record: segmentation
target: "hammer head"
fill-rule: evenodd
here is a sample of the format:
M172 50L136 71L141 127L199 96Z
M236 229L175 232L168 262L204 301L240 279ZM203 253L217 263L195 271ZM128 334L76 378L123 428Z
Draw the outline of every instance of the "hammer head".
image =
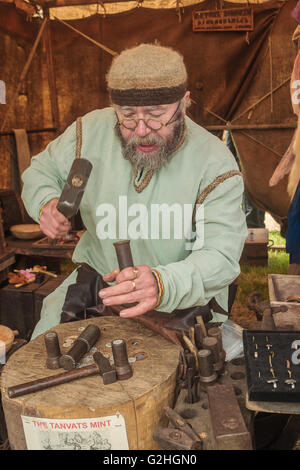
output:
M57 210L61 212L63 215L69 219L74 216L77 212L79 208L80 203L83 196L86 185L92 169L92 164L87 159L81 158L76 158L73 163L68 176L67 180L65 184L57 205Z
M112 368L109 361L102 353L98 351L94 353L93 358L98 366L101 377L102 376L104 385L109 384L116 382L117 380L116 370Z

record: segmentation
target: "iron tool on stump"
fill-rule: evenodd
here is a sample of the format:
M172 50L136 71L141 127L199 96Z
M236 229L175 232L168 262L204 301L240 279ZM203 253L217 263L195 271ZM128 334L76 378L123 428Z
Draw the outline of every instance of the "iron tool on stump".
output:
M81 368L72 370L48 377L10 387L7 389L9 398L14 398L46 389L58 385L67 383L77 379L99 374L103 376L103 382L107 384L116 381L116 376L112 373L108 374L107 363L104 368L102 355L96 353L93 356L95 363Z

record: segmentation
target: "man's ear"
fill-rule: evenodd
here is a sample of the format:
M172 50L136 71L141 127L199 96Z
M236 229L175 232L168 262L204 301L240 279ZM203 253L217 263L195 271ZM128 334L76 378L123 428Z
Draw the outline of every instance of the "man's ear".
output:
M186 92L183 99L184 101L184 106L183 110L185 114L186 110L190 105L190 91L186 91Z

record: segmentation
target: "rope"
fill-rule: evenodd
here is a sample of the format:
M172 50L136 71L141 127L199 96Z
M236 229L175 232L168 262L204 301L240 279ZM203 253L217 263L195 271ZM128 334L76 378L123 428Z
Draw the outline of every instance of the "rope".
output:
M271 36L270 34L268 39L269 43L269 47L270 65L270 97L271 113L273 113L273 77L272 58L272 45Z
M245 136L252 140L261 146L265 148L277 156L281 159L282 159L283 155L278 152L265 144L259 140L250 135L245 132L238 130L234 131L237 132L239 132Z
M268 92L268 93L254 103L241 113L237 116L232 119L231 123L232 123L254 108L258 104L264 100L269 96L270 96L271 92ZM284 85L291 80L289 76L287 79L283 81L283 82L272 90L272 93L274 93Z
M233 132L238 132L247 137L255 142L268 150L277 156L281 159L284 156L280 154L275 150L271 148L259 140L257 139L245 132L237 129ZM215 113L211 111L207 108L205 108L206 111L222 121L227 124L230 124L234 121L229 122L224 120L223 118L219 116Z
M176 10L179 21L180 24L182 21L182 16L181 9L182 7L182 12L184 12L184 8L183 4L181 0L176 0Z
M226 180L232 177L237 175L243 177L241 172L237 170L231 170L215 178L201 193L195 204L193 212L192 221L194 224L195 222L195 217L197 206L201 205L205 200L210 193L220 184Z

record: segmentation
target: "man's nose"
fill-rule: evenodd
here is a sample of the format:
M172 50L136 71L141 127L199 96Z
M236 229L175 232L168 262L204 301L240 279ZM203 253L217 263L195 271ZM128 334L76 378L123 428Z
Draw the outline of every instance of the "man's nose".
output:
M138 124L135 130L136 136L137 134L140 138L141 137L148 135L150 132L151 134L151 129L147 127L143 119L140 119L138 122Z

